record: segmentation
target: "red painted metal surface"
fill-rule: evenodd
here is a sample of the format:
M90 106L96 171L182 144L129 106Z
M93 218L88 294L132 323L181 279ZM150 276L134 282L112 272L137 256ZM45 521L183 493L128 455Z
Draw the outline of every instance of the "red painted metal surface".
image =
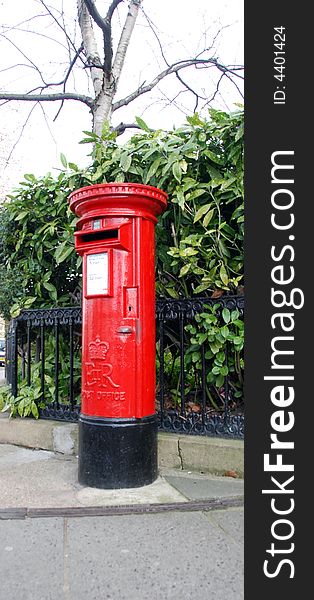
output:
M82 385L82 414L108 418L140 418L155 414L155 227L157 216L165 210L168 196L159 189L143 185L127 183L114 183L89 186L75 191L69 196L70 208L79 218L75 235L75 246L78 253L83 256L83 270Z

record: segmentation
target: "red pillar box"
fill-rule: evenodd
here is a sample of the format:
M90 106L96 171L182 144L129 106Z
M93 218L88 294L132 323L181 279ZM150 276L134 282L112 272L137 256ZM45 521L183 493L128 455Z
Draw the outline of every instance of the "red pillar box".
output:
M75 248L83 258L82 387L82 400L79 424L79 483L106 489L143 486L152 482L157 478L157 420L155 409L155 228L157 217L166 209L167 195L159 189L146 185L127 183L112 183L88 186L72 192L69 198L70 208L79 218L75 234Z

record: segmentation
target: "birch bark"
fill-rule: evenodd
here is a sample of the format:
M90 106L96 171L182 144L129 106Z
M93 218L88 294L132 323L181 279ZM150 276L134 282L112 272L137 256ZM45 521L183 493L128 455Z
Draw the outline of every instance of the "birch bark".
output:
M101 60L93 28L93 22L90 13L84 0L78 0L77 4L79 21L86 59L90 68L95 97L91 110L93 118L93 130L97 135L101 135L103 127L105 121L110 121L113 107L113 101L117 90L127 51L134 28L142 0L131 0L125 22L122 31L110 72L108 72L103 68L104 60ZM111 18L114 10L118 3L112 2L113 11L109 9L107 17L106 27L102 28L105 48L112 47L111 32ZM111 16L108 22L108 15Z

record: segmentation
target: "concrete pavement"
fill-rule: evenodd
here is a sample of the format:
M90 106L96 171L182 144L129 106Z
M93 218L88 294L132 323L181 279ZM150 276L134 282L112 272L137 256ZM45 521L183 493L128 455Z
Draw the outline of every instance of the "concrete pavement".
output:
M6 413L0 416L0 600L227 600L243 600L243 441L158 433L159 477L153 484L140 488L120 490L102 490L81 486L77 480L77 425L32 419L8 419ZM219 476L229 472L238 477ZM3 373L0 368L0 386Z
M75 456L60 455L47 451L27 449L10 445L0 445L0 544L1 550L0 571L1 577L0 600L193 600L239 600L243 599L243 480L161 468L157 482L142 488L123 490L100 490L79 485L77 481L77 460Z

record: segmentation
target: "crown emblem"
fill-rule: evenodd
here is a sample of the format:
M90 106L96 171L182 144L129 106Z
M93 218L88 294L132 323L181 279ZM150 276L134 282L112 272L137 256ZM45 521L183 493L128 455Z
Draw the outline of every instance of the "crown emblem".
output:
M93 359L105 359L109 348L109 344L106 342L101 342L99 336L97 336L95 341L89 343L89 350L90 358Z

